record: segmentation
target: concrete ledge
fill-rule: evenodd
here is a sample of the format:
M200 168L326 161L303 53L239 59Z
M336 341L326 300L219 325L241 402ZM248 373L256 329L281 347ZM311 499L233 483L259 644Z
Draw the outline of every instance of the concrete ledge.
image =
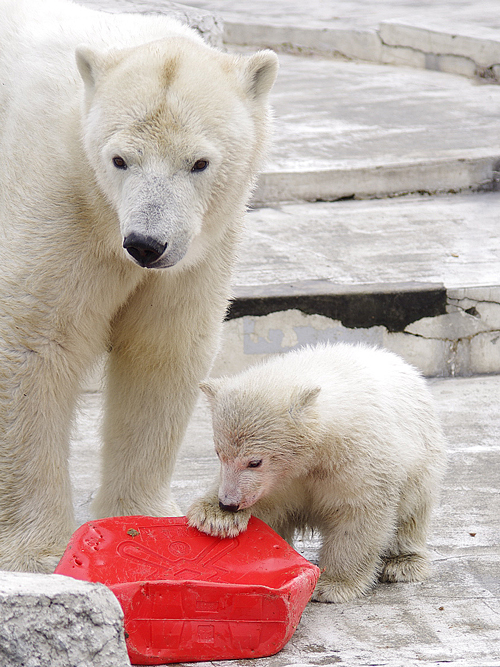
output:
M124 638L122 610L114 594L104 585L79 581L58 575L25 574L6 572L0 572L0 665L11 667L17 666L30 667L130 667Z
M383 44L390 47L406 47L438 58L455 57L466 59L475 65L477 76L485 76L486 72L500 66L500 35L495 33L490 38L485 35L494 31L486 31L484 36L461 34L449 29L441 28L437 29L427 25L420 26L396 21L386 21L380 24L378 33ZM494 78L493 70L489 78ZM432 70L436 67L427 67Z
M477 155L477 151L472 151L473 155L467 157L465 151L457 158L448 158L421 160L398 164L369 164L365 167L344 167L306 171L272 171L266 170L260 175L253 202L258 205L281 202L306 201L333 201L345 198L365 198L395 196L414 193L429 194L455 193L463 191L488 191L497 189L499 161L498 150L493 149L488 156Z
M328 56L338 56L384 64L402 65L457 74L473 78L478 77L494 82L500 82L500 32L485 29L482 34L464 34L444 28L427 25L416 26L398 21L383 21L377 30L369 30L342 28L303 28L292 26L234 22L224 21L224 41L229 44L267 47L286 52L318 54Z
M381 41L376 31L344 28L303 28L295 26L274 25L251 23L238 23L224 20L223 29L223 38L225 43L236 45L248 45L273 48L279 51L301 54L319 54L329 56L338 56L375 62L380 62Z

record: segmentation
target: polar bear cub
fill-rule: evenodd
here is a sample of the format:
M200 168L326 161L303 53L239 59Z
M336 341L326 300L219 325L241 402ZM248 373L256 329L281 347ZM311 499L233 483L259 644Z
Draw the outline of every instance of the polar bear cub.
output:
M312 599L319 601L346 602L366 593L377 579L388 582L418 582L428 576L429 564L426 542L430 516L445 467L445 443L428 388L419 373L395 354L376 348L338 344L306 348L275 357L234 377L211 380L200 385L208 398L212 409L215 448L222 467L217 487L188 509L189 524L213 536L232 537L245 530L251 513L265 521L288 541L292 541L295 530L313 529L323 536L319 562L322 572Z

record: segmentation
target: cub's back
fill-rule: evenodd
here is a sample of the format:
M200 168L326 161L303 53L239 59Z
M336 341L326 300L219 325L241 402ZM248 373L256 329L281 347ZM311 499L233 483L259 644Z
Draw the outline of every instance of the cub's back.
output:
M263 387L262 395L268 394L268 399L272 400L273 394L292 394L294 387L321 387L315 403L320 420L338 436L349 438L349 434L357 434L381 449L390 448L389 442L400 443L398 447L407 453L408 457L419 456L423 448L435 449L436 457L445 448L432 397L425 381L417 370L396 355L388 351L361 345L340 344L333 345L323 344L294 351L274 358L261 366L252 367L241 375L240 386L252 386L257 393Z

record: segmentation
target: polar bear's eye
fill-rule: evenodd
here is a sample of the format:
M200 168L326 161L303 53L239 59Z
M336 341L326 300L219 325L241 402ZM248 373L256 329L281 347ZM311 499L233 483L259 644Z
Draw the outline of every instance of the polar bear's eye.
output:
M203 159L200 160L197 160L192 167L191 171L193 172L197 172L204 171L208 166L210 161Z
M127 168L127 164L124 159L119 156L115 156L112 160L113 163L115 167L119 169L126 170Z
M257 468L261 466L262 462L262 460L253 460L249 462L247 466L249 468Z

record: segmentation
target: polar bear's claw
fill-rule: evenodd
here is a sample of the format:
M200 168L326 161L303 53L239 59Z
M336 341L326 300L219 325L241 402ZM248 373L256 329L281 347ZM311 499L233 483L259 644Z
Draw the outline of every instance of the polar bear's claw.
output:
M234 537L246 530L250 516L249 512L244 510L234 513L222 510L216 505L208 501L201 500L194 503L187 512L188 525L210 535L223 538L230 537Z

